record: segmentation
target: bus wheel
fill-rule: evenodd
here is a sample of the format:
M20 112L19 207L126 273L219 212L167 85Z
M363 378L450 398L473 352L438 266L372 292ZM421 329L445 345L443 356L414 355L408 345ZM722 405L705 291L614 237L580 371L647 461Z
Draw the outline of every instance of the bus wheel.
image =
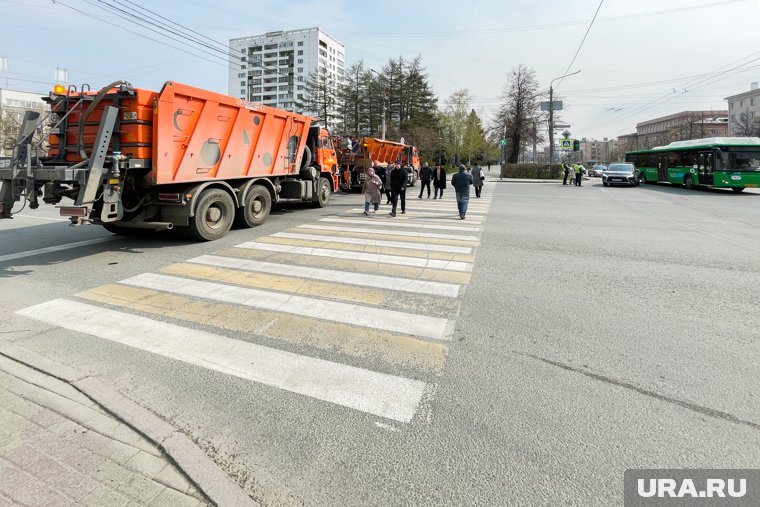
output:
M312 202L312 206L318 208L323 208L327 206L330 202L331 190L329 181L325 177L320 177L317 185L316 194Z
M198 200L195 211L195 216L191 217L187 231L191 238L201 241L211 241L223 237L231 228L235 214L235 208L233 198L225 191L214 187L203 191Z
M235 224L240 227L246 227L251 228L262 224L270 214L272 202L271 196L268 190L264 187L260 185L253 185L247 193L244 205L236 210Z
M695 185L694 184L693 177L690 175L686 175L684 179L684 184L686 188L690 190L694 189Z
M739 193L744 191L744 187L732 187L732 191Z

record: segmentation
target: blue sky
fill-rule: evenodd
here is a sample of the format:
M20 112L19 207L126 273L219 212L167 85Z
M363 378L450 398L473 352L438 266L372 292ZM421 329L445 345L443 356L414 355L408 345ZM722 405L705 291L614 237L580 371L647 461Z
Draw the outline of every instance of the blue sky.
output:
M348 64L360 59L378 70L389 57L421 55L433 86L441 102L458 88L468 88L475 97L475 109L487 120L496 105L510 68L521 63L535 70L544 89L552 79L565 73L600 0L520 1L358 2L334 0L330 2L207 0L132 1L223 43L232 38L276 30L319 26L345 44ZM760 0L605 0L571 71L581 69L582 73L567 78L557 89L567 108L561 115L575 137L613 137L634 131L636 122L688 109L726 109L725 96L748 90L751 81L760 81ZM144 38L149 37L180 46L97 8L98 0L0 0L1 56L8 59L8 72L0 74L0 86L42 92L52 86L55 67L68 68L70 83L88 82L94 89L120 78L141 87L159 89L164 81L173 80L226 93L228 74L224 62L214 63ZM75 11L71 7L102 19L96 20ZM128 7L129 0L117 0Z

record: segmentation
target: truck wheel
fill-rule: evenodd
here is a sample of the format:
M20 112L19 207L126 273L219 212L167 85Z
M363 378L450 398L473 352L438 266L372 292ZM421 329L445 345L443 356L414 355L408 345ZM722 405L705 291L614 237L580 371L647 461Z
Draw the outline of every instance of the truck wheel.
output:
M250 228L260 225L265 222L271 211L272 201L269 191L264 187L260 185L253 185L247 193L244 205L238 209L235 218L235 224L240 227L246 227Z
M690 190L694 189L694 184L693 179L691 175L686 175L684 181L685 187Z
M329 205L331 194L331 190L329 181L325 177L320 177L317 185L316 194L312 203L313 207L318 208L323 208Z
M195 216L189 219L188 233L191 238L200 241L211 241L223 237L231 228L235 214L235 208L233 198L225 191L220 189L212 188L203 191L198 200L195 211Z

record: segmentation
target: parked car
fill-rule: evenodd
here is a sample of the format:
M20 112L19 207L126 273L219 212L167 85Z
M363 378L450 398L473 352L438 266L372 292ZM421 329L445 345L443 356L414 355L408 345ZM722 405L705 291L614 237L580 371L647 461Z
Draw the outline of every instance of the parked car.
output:
M589 171L589 176L600 177L601 177L604 172L607 168L608 167L602 164L595 164Z
M606 171L602 173L602 181L604 186L613 185L623 185L638 186L639 182L639 171L633 163L613 163L608 166Z

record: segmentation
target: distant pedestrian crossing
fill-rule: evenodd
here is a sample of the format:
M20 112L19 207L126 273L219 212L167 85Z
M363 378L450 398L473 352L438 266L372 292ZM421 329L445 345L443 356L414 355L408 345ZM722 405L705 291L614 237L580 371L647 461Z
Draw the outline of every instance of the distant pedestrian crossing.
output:
M376 214L364 215L359 194L336 194L336 201L355 204L356 208L337 208L332 215L223 250L166 266L157 273L144 273L78 293L70 298L53 300L18 311L20 315L63 328L273 388L403 423L411 423L445 366L463 294L469 282L492 199L492 188L486 186L480 199L471 198L467 220L459 220L454 194L440 200L408 198L406 214L389 217L385 206ZM129 321L129 326L113 325Z

